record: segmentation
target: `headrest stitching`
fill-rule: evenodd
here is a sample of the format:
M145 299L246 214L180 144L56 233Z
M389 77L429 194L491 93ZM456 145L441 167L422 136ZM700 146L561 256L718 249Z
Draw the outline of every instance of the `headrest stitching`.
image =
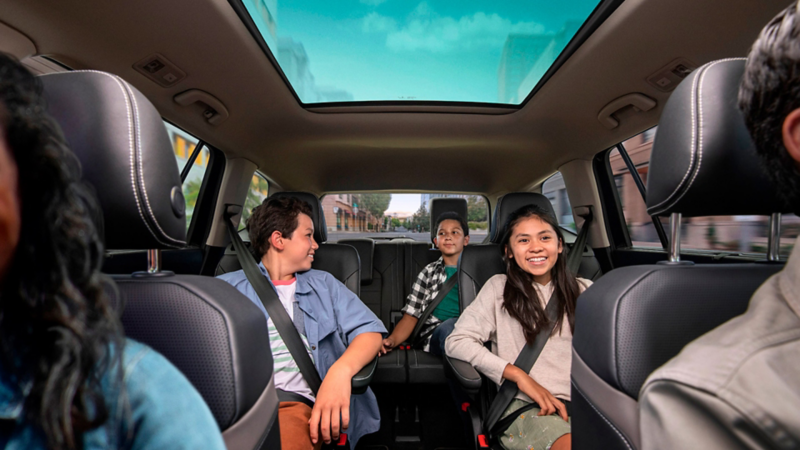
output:
M689 165L686 172L681 180L670 195L662 201L651 208L657 208L671 201L688 178L692 170L696 149L696 116L695 107L696 103L695 99L696 95L696 88L700 78L701 73L707 68L703 66L694 73L694 77L692 83L690 102L691 120L691 148Z
M141 125L139 121L139 113L138 104L135 98L135 94L127 83L124 84L132 100L134 108L137 150L138 156L138 163L139 178L144 200L144 204L155 226L164 238L176 243L183 245L185 245L185 241L175 239L168 235L160 226L149 202L149 199L146 187L144 182L143 163L142 164L143 156L141 146ZM159 243L166 245L170 244L165 244L159 240Z
M693 184L699 174L702 161L703 145L703 98L702 94L703 88L703 80L705 76L712 67L718 64L733 61L744 60L747 58L735 57L709 62L696 71L695 79L693 80L691 104L692 120L692 152L688 170L681 181L670 196L651 208L657 208L667 202L671 202L669 205L653 213L654 215L672 207L683 198ZM686 187L681 189L688 176L693 171L693 176ZM699 123L695 123L695 106L698 110ZM696 152L698 157L697 165L693 170L694 158ZM673 200L671 199L678 193L678 197ZM697 92L697 99L695 102L695 95Z

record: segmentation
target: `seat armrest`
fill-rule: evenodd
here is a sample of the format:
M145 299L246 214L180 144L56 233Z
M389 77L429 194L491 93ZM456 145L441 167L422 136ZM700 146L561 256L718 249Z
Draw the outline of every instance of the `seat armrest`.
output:
M445 365L445 372L447 377L456 380L464 389L468 394L476 394L479 392L482 382L482 378L472 365L462 360L457 359L444 355Z
M352 378L351 387L351 394L354 395L363 394L369 386L375 374L378 362L378 358L377 356L366 365Z

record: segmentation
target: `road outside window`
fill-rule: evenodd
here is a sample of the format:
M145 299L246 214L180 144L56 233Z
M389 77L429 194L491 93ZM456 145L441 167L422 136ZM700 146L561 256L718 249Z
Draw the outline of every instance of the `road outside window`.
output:
M705 216L701 217L682 218L681 247L687 249L747 253L766 253L768 237L768 228L769 218L765 216ZM614 149L609 154L609 162L616 186L631 241L634 247L662 247L651 218L647 213L645 203L635 184L632 176L618 150ZM622 142L623 147L630 157L642 180L646 185L651 149L658 128L653 128ZM800 231L800 218L794 215L783 215L782 220L780 255L788 256ZM660 218L665 228L669 230L668 217Z
M430 242L430 200L437 197L465 198L468 206L468 223L472 243L481 243L488 235L489 209L485 198L479 195L459 194L363 192L360 193L335 193L324 195L321 200L327 226L328 242L335 242L341 239L364 237L383 239L408 238L419 241Z

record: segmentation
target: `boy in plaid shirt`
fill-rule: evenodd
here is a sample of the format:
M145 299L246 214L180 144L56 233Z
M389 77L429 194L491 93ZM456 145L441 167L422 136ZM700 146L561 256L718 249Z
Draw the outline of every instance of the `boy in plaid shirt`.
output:
M445 212L436 219L437 234L434 243L443 255L438 260L426 266L419 274L407 299L402 318L395 327L391 335L383 341L381 354L385 354L410 337L421 315L439 293L446 280L455 275L458 259L464 247L469 241L469 229L464 218L454 212ZM439 356L443 355L444 341L453 329L460 312L458 296L458 285L456 284L430 315L420 331L420 336L425 339L424 350Z

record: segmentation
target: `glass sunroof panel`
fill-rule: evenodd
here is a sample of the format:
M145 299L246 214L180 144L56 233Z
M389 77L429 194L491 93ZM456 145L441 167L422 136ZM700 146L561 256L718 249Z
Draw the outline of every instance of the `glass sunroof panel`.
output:
M376 101L435 101L492 103L516 105L521 104L600 2L598 0L522 0L491 2L468 0L456 2L439 0L417 1L389 0L241 0L300 100L303 104Z

